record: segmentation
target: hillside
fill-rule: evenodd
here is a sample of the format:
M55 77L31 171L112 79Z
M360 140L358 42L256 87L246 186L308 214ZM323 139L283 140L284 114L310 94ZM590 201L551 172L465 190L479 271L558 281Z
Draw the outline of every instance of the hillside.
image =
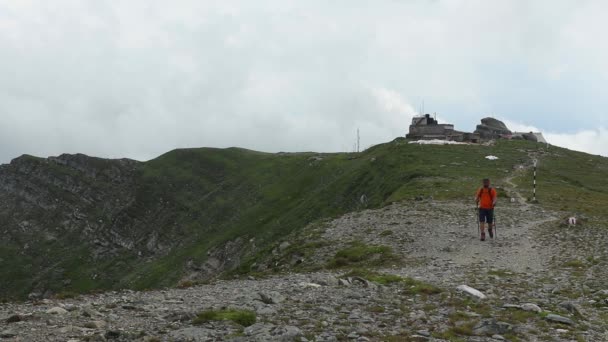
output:
M524 197L530 197L531 158L540 159L538 200L544 208L559 211L561 215L579 214L589 222L602 222L607 215L608 185L603 180L608 170L608 159L522 141L504 141L492 146L422 146L409 144L403 138L354 154L282 153L271 154L239 149L193 149L175 150L150 161L107 160L78 155L65 155L46 159L24 156L0 167L0 220L3 233L0 243L1 296L8 299L60 295L121 288L144 289L174 286L182 281L205 281L223 274L251 274L258 259L268 256L282 238L313 223L364 209L380 208L395 202L412 201L417 198L468 203L480 177L493 178L498 189L517 184ZM489 154L500 158L494 161L484 159Z

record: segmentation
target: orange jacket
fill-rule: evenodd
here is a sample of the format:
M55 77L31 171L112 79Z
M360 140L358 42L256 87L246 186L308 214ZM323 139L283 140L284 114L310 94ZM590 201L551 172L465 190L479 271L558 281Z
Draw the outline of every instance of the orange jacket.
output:
M494 201L497 197L497 193L495 189L491 187L487 189L482 187L477 192L477 201L478 201L480 205L478 206L482 209L493 209L494 207Z

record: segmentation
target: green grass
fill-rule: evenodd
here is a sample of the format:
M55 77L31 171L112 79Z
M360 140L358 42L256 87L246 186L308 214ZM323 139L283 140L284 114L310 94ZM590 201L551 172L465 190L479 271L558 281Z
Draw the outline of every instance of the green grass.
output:
M399 284L404 287L404 294L415 295L420 294L429 295L433 295L441 293L441 289L431 284L411 278L398 276L398 275L382 273L363 268L355 268L340 277L360 277L377 283L382 285Z
M575 268L582 268L587 266L584 261L583 261L579 259L573 259L569 261L568 261L563 264L564 267Z
M206 323L212 321L231 321L243 326L246 327L250 326L256 323L256 316L254 312L245 310L210 310L199 313L192 323L198 325Z
M330 262L328 263L328 267L333 268L337 268L355 265L372 265L379 266L386 265L397 260L397 258L393 253L391 248L387 246L371 246L359 241L355 241L348 247L338 251Z
M410 294L418 294L433 295L441 293L442 291L441 289L431 284L426 283L421 281L410 278L405 278L403 282L405 289L405 293Z
M370 281L372 281L382 285L387 285L395 283L400 283L405 281L405 278L397 275L391 274L382 273L374 271L364 268L356 268L341 276L341 278L352 277L360 277Z
M489 275L493 275L501 277L507 277L514 274L511 271L503 269L499 269L495 270L491 270L486 273Z

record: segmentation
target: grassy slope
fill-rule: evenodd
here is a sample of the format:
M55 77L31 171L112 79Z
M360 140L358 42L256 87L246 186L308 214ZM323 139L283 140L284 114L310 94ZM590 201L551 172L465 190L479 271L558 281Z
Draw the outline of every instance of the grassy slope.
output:
M186 257L202 261L208 248L238 236L256 237L259 245L269 244L292 231L322 218L334 217L351 211L382 206L391 202L411 199L417 196L432 196L436 199L470 200L481 178L488 177L496 180L495 185L500 187L502 178L512 174L514 165L530 163L529 153L543 150L544 146L522 141L501 142L494 146L424 146L408 144L403 138L392 142L376 146L360 154L323 154L321 161L311 160L313 153L283 154L267 154L239 149L198 149L174 151L146 164L143 179L158 196L172 194L170 198L184 208L179 221L190 225L193 243L159 261L148 265L125 279L124 285L142 288L173 284L179 276ZM539 184L541 203L559 209L571 209L561 201L564 196L575 196L586 199L575 204L576 210L590 214L603 214L590 203L606 204L608 193L606 186L580 187L581 179L598 184L608 167L608 159L552 147L550 151L563 157L547 155L541 158L542 171L549 167L552 171L540 173ZM531 172L520 173L515 180L522 188L531 183ZM591 165L579 162L571 163L565 160L572 158L579 160L593 160ZM500 160L492 161L483 158L491 154L499 156ZM365 206L359 201L362 194L367 196L368 202Z
M162 215L165 224L179 226L180 236L168 234L159 238L184 241L180 247L161 259L144 262L128 254L103 264L88 263L87 251L73 249L73 259L61 265L74 281L67 290L88 291L97 288L127 287L141 289L174 285L180 277L188 260L204 261L210 248L240 236L255 238L258 246L270 245L286 234L319 220L366 208L376 208L395 201L409 200L417 196L470 201L481 177L489 177L495 180L494 185L500 187L503 178L513 174L514 165L530 163L530 152L542 152L545 146L522 141L499 142L496 146L465 145L443 146L410 145L402 138L391 142L373 147L359 154L316 154L312 153L270 154L240 149L187 149L173 151L142 165L138 175L137 205L132 214L149 222L157 219L161 214L149 210L158 207L158 202L167 203L166 210ZM607 216L608 186L603 180L608 171L608 159L553 147L541 157L539 173L539 199L541 204L557 209L580 212L600 219ZM19 260L20 268L13 268L15 280L31 274L32 266L28 260ZM526 186L531 183L531 171L518 173L515 180L526 193ZM10 246L0 247L0 257L11 257ZM483 158L490 154L498 156L499 160L491 161ZM94 280L89 276L94 272L104 275ZM359 201L363 194L369 199L365 205ZM313 160L312 156L322 156L322 160ZM27 281L20 285L27 290Z

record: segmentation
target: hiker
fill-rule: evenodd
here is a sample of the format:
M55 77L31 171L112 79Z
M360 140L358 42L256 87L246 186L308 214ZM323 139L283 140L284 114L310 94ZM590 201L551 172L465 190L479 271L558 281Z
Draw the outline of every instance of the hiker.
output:
M485 241L485 223L487 222L488 226L488 230L490 238L494 237L493 227L494 217L494 208L496 204L497 200L497 193L495 189L490 186L490 180L486 178L487 179L483 179L483 187L477 190L475 201L476 200L477 205L479 214L480 234L481 233L480 241Z

